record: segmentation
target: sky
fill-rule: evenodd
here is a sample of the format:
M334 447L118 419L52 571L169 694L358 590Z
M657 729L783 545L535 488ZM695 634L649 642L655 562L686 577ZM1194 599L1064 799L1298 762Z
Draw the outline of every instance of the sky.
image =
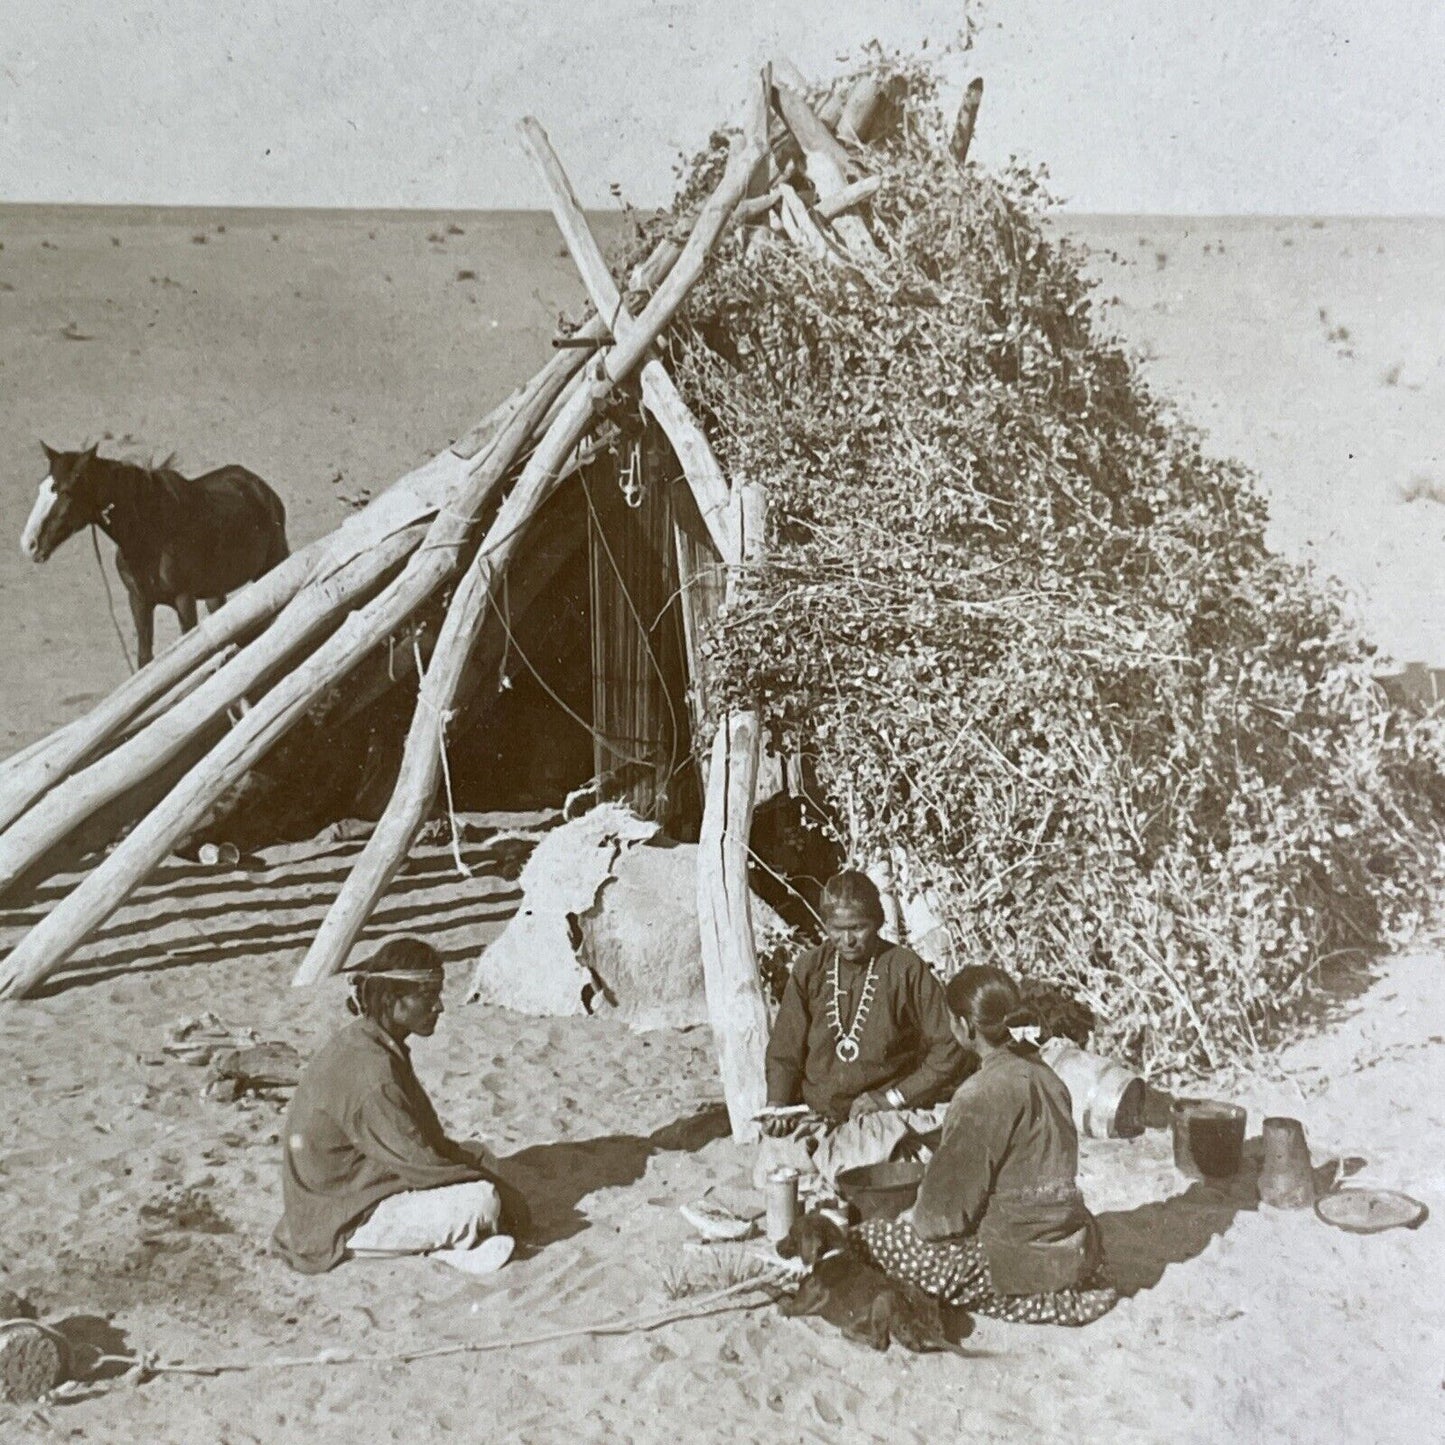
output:
M766 59L785 55L814 78L873 38L890 48L941 47L963 29L962 0L333 0L4 0L0 37L0 201L134 204L460 208L540 208L545 198L514 132L527 113L542 121L585 203L608 205L613 184L635 205L662 204L672 193L675 161L739 111L749 78ZM973 50L944 60L951 96L975 73L987 84L974 155L987 164L1018 156L1046 164L1065 207L1085 213L1445 214L1445 4L1440 0L984 0Z

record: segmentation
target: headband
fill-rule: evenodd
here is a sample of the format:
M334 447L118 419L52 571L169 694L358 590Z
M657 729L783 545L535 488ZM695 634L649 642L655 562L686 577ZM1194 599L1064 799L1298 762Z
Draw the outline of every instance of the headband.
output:
M442 967L427 967L429 968L361 969L348 971L350 979L354 983L367 978L421 983L436 980L444 981L445 975Z
M348 998L350 1010L358 1014L364 1012L361 999L361 988L367 980L377 979L420 985L431 983L439 985L444 984L445 976L441 967L369 969L362 968L347 971L349 990Z

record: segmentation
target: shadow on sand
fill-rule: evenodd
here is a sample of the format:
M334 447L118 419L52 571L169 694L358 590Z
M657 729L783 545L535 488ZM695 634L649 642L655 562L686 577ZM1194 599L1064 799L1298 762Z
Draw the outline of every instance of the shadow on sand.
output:
M1128 1210L1102 1213L1098 1217L1111 1280L1122 1296L1131 1297L1158 1284L1169 1266L1186 1262L1200 1255L1214 1239L1225 1234L1240 1212L1256 1212L1259 1206L1258 1183L1263 1157L1263 1139L1257 1135L1244 1142L1240 1171L1230 1179L1193 1181L1181 1193ZM1364 1161L1330 1159L1313 1170L1317 1197L1328 1192L1342 1175L1354 1172Z
M498 1161L503 1177L522 1191L532 1210L532 1229L527 1243L538 1247L572 1237L589 1226L589 1221L576 1207L583 1198L599 1189L627 1186L642 1178L649 1159L658 1152L692 1152L730 1133L727 1109L719 1103L662 1127L647 1136L615 1135L527 1147Z
M52 1322L51 1328L64 1339L67 1355L64 1378L72 1386L64 1393L53 1398L52 1405L67 1406L95 1398L103 1392L97 1387L126 1373L134 1353L124 1333L100 1315L77 1314Z
M1258 1205L1257 1184L1261 1151L1260 1140L1252 1139L1245 1144L1245 1157L1239 1173L1233 1179L1193 1181L1179 1194L1125 1211L1111 1211L1098 1215L1110 1280L1124 1297L1131 1297L1158 1284L1170 1265L1183 1263L1200 1255L1215 1238L1225 1234L1240 1211L1254 1211Z

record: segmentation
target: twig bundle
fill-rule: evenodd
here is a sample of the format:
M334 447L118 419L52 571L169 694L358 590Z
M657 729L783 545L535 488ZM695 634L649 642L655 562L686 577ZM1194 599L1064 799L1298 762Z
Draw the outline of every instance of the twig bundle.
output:
M1072 989L1104 1020L1105 1043L1154 1069L1211 1064L1256 1045L1327 954L1389 942L1413 925L1444 862L1445 736L1440 719L1392 712L1371 674L1371 652L1327 587L1265 548L1265 506L1250 474L1206 454L1200 437L1153 395L1120 345L1097 325L1079 250L1049 232L1040 176L1015 166L994 177L959 165L927 71L903 66L886 79L886 105L867 154L882 181L870 199L871 234L883 258L843 266L794 246L757 245L744 262L727 257L693 293L670 358L686 400L704 420L728 476L756 481L770 498L769 544L713 636L720 697L758 707L778 746L810 756L843 845L855 856L897 845L948 916L957 963L990 961ZM696 185L717 167L710 154L696 163Z

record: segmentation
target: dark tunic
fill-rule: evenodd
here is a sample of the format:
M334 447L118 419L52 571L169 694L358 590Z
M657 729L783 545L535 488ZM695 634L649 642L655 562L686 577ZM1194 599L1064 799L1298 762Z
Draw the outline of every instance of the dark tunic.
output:
M803 1103L831 1120L845 1119L854 1100L863 1093L895 1087L903 1094L905 1107L926 1107L943 1101L966 1069L966 1057L953 1037L943 990L921 958L906 947L884 943L876 962L876 990L859 1034L860 1057L848 1064L836 1058L837 1036L830 1022L832 945L825 944L804 953L792 970L770 1038L766 1067L769 1103ZM840 964L839 980L842 997L838 1013L844 1033L851 1028L862 991L867 965Z
M1078 1143L1067 1086L1033 1052L1006 1048L990 1054L975 1074L958 1088L947 1112L938 1149L926 1168L913 1211L913 1230L924 1240L939 1241L976 1235L988 1259L995 1290L1006 1295L1042 1293L1081 1286L1099 1264L1097 1228L1076 1186Z
M361 1018L339 1031L304 1071L286 1115L282 1170L284 1214L272 1237L275 1250L300 1272L315 1273L331 1269L345 1257L345 1240L381 1200L395 1193L492 1178L447 1136L413 1070L408 1049L370 1019Z

